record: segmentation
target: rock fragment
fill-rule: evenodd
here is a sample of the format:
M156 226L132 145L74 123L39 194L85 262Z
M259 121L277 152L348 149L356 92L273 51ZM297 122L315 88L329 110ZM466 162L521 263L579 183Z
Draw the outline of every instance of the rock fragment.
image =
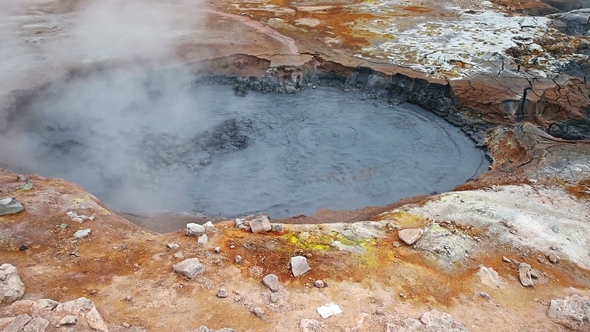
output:
M219 254L221 251L221 247L215 247L214 250L215 253Z
M238 264L241 264L243 262L243 258L239 255L238 254L235 258L235 262Z
M25 289L24 285L19 277L17 268L10 264L2 264L0 267L0 303L11 303L19 299L23 296Z
M547 314L551 320L572 330L577 331L590 331L590 297L575 295L574 295L561 299L553 299L551 300Z
M499 288L500 286L500 279L498 274L493 268L480 265L479 268L479 274L481 281L481 283L485 285L490 287Z
M211 232L215 231L215 227L213 223L211 222L213 221L208 221L202 226L205 228L206 232Z
M211 329L205 326L201 326L197 329L189 332L234 332L236 331L230 328L224 328L217 330Z
M224 289L222 288L218 290L217 295L218 298L227 298L228 296L228 292Z
M294 256L293 258L292 256L290 261L292 274L296 277L302 275L311 270L306 258L302 256Z
M328 318L334 315L337 315L342 313L342 311L339 306L332 302L328 303L323 306L318 307L317 310L318 314L324 319Z
M70 315L66 315L68 316L64 316L59 322L58 325L75 325L77 322L77 316Z
M189 223L186 225L187 229L187 235L195 235L199 236L206 233L206 230L204 226L194 223Z
M558 264L560 262L560 258L557 254L553 253L548 253L547 256L548 260L553 264Z
M21 332L24 328L30 321L31 321L32 317L26 314L22 314L17 316L14 320L3 329L3 332Z
M270 296L270 300L272 303L276 303L278 302L280 298L278 293L271 293Z
M464 325L453 318L450 314L442 312L435 310L431 310L431 311L424 313L420 319L420 323L424 324L426 331L453 332L469 332Z
M79 230L74 233L73 237L76 239L81 239L89 236L90 234L91 236L91 230L89 229L85 229L83 230Z
M33 189L34 187L34 183L31 181L27 179L19 188L20 191L28 191Z
M408 245L412 245L418 241L422 236L423 234L423 230L421 229L403 229L398 232L398 235L401 241Z
M254 307L252 311L253 314L260 318L264 317L265 313L264 309L261 309L263 308L256 306L258 307Z
M520 263L519 266L519 277L521 284L525 287L533 287L534 285L533 280L532 282L531 271L532 269L530 265L525 263Z
M105 322L102 318L95 307L84 314L84 316L88 324L92 329L96 331L107 332L108 328Z
M258 233L271 231L272 227L271 226L270 221L267 216L262 216L257 218L250 220L249 224L250 228L253 233Z
M168 249L173 250L178 250L180 247L181 246L177 243L168 243L167 246Z
M271 224L271 231L274 232L278 232L280 233L284 231L284 225L282 224Z
M23 332L45 332L47 329L49 325L49 321L46 319L42 317L35 317L25 326Z
M20 213L20 212L24 211L24 206L15 199L11 197L7 197L7 198L0 199L0 216L1 216Z
M180 275L184 276L189 279L193 279L197 275L201 274L205 272L205 265L201 264L198 258L190 258L176 264L173 268L176 273Z
M268 274L262 279L262 283L273 292L275 292L279 291L279 289L280 285L278 277L274 274Z

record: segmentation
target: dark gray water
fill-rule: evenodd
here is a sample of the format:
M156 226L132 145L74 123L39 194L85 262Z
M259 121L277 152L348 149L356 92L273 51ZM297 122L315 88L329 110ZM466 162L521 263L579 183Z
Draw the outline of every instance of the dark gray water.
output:
M79 184L100 198L113 209L131 212L161 210L203 212L213 217L243 215L262 211L275 218L301 214L313 214L319 208L352 209L372 205L386 205L404 197L449 190L484 171L488 164L482 151L458 129L431 113L409 103L393 107L382 100L361 100L361 94L334 88L308 89L293 95L249 93L246 97L237 97L228 86L172 87L150 83L132 84L132 80L102 78L67 84L31 106L28 114L10 135L13 148L6 152L4 162L48 177L61 177Z

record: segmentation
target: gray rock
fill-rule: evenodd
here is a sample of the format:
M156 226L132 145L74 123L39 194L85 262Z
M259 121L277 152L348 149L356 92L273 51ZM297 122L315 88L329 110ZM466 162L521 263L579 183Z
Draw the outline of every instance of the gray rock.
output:
M279 232L279 233L284 231L284 225L282 224L271 224L271 231L274 232Z
M35 317L37 318L33 318L24 328L24 332L45 332L47 329L49 325L49 321L46 319L42 317Z
M492 287L499 288L500 286L500 279L498 274L493 268L489 267L489 268L482 265L480 265L479 268L479 274L481 281L481 283L487 286Z
M399 239L403 242L408 245L412 245L415 243L421 238L423 234L423 230L421 229L403 229L398 232Z
M317 280L314 282L314 286L318 288L324 288L325 286L325 284L323 280Z
M217 295L218 298L227 298L228 296L228 292L224 289L222 288L218 290Z
M186 277L189 279L193 279L197 275L201 274L205 272L205 265L201 264L198 258L191 258L183 261L175 265L174 266L174 272L181 275Z
M291 257L290 261L292 274L296 277L297 277L306 273L311 270L306 258L302 256L294 256L296 257Z
M548 317L553 321L570 329L576 331L590 331L590 297L584 297L577 295L573 295L562 299L552 299L547 313Z
M22 184L19 188L19 190L24 191L28 191L33 189L34 187L34 185L32 181L28 180Z
M81 239L89 236L90 234L91 236L91 230L89 229L85 229L83 230L79 230L74 233L73 237L76 239Z
M59 302L49 299L40 299L32 303L32 313L36 315L42 312L45 312L50 311L54 309L58 306Z
M189 223L186 225L187 229L187 234L190 235L195 235L199 236L203 234L205 234L206 230L204 226L194 223Z
M548 259L552 264L556 264L560 262L560 258L557 254L553 253L546 254Z
M241 264L243 262L243 258L239 255L238 254L235 258L235 262L238 264Z
M68 302L58 304L55 310L58 313L62 312L71 315L78 315L81 313L89 311L96 308L92 300L82 297L75 300L67 301Z
M2 264L0 267L0 303L11 303L21 298L25 291L25 287L20 278L18 274L17 268L10 264Z
M262 216L257 218L250 220L249 224L250 228L253 233L258 233L271 231L272 227L271 226L270 221L267 216Z
M14 320L3 329L3 332L21 332L25 326L26 325L30 322L32 318L28 315L26 314L22 314L17 316Z
M24 209L23 205L11 197L7 197L0 200L0 216L19 213L23 211L24 211Z
M68 228L68 224L67 223L63 223L59 226L60 228L60 229L64 230Z
M173 250L178 250L180 247L181 246L177 243L168 243L167 246L168 249Z
M279 291L280 284L279 281L278 277L274 274L268 274L262 279L262 283L267 287L273 292L275 292Z
M208 243L208 238L207 234L202 234L202 235L198 237L197 244L199 246L203 247L207 245Z
M69 315L68 316L64 316L59 322L58 325L73 325L77 324L77 316Z
M431 310L431 311L424 313L420 319L420 323L424 324L426 331L449 332L468 332L465 326L453 318L450 314L437 311L438 310Z
M532 269L530 265L525 263L520 263L519 266L519 277L521 284L525 287L533 287L534 285L533 280L532 282L531 271Z

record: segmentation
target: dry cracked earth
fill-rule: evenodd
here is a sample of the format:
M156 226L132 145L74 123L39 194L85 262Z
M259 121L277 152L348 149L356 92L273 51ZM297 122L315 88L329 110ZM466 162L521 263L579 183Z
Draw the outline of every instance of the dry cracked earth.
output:
M6 131L22 109L22 97L55 80L86 75L84 71L150 65L162 68L180 66L200 75L243 79L232 80L237 92L254 88L253 82L286 93L330 82L368 92L386 90L396 102L410 101L447 119L485 147L492 162L489 171L449 192L404 199L391 205L350 211L319 210L317 214L272 221L272 227L263 219L220 220L203 230L185 224L207 222L201 217L169 214L119 215L81 187L63 180L0 171L0 285L0 331L204 331L230 329L241 331L590 331L590 86L587 82L589 48L590 2L583 0L406 1L398 0L333 1L237 0L152 2L148 0L114 1L4 1L0 6L0 131ZM175 232L153 232L139 226L162 223L177 225ZM311 270L299 275L291 257L304 257ZM323 318L318 308L331 303L339 307L330 317ZM261 281L269 274L276 275L279 283ZM0 159L0 167L11 163Z

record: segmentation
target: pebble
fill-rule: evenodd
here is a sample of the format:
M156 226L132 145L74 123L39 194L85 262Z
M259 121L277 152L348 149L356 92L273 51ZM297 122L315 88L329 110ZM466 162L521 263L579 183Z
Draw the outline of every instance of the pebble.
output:
M215 247L214 250L215 253L219 254L221 251L221 247Z
M174 257L176 258L180 258L179 259L184 257L184 255L181 251L177 251L179 252L174 253Z
M318 288L324 288L325 286L325 284L323 280L317 280L314 282L314 286Z
M270 301L273 303L277 303L279 301L279 297L280 298L278 293L271 293L270 296Z
M19 188L19 190L24 191L28 191L33 189L34 187L34 185L32 181L28 180L22 184Z
M217 295L218 298L227 298L228 296L228 292L224 289L222 288L218 290Z
M177 243L168 243L167 246L167 248L172 250L176 250L180 248L180 245Z
M238 254L235 258L235 262L238 264L242 263L243 262L243 258L239 255Z
M252 311L257 317L262 318L265 314L265 310L260 307L255 307Z
M59 226L60 228L60 229L64 230L68 228L68 224L67 223L63 223Z
M205 272L205 265L201 264L198 258L191 258L183 261L173 266L174 272L175 272L190 279L192 279L197 275L201 274Z
M77 316L74 316L70 315L64 317L59 321L58 325L75 325L77 322Z
M512 263L512 261L508 258L504 256L502 258L503 262L510 263Z
M479 296L487 300L490 300L491 298L492 297L488 294L484 292L478 292L478 296Z
M278 233L284 232L284 225L282 224L272 224L271 227L271 231L274 232L280 232Z

